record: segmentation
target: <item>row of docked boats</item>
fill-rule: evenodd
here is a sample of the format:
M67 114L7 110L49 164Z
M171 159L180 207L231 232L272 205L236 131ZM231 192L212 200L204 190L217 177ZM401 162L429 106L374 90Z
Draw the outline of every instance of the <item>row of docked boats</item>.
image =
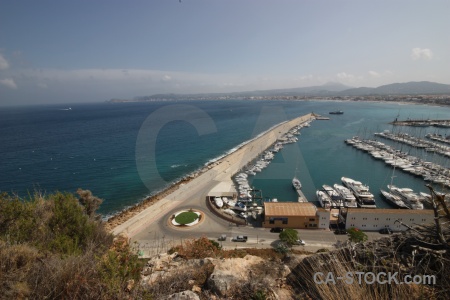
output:
M394 167L417 176L421 176L426 181L428 181L445 186L450 187L450 169L435 163L429 162L395 149L381 142L367 139L363 140L358 137L354 137L346 140L346 143L356 148L369 153L376 159L384 160L385 163L394 166Z
M407 133L392 133L387 130L379 133L374 133L374 135L387 139L402 143L417 148L421 148L428 152L434 152L447 157L450 157L450 147L442 145L438 143L422 139L412 136ZM430 133L426 136L432 136Z
M283 149L283 144L294 143L298 141L297 135L300 135L300 129L310 126L310 121L307 121L290 129L289 131L274 143L271 148L262 153L258 159L253 163L247 167L245 171L235 176L235 180L237 183L240 197L245 198L252 197L249 195L250 189L247 179L247 175L256 175L256 173L260 172L270 164L274 157L276 153Z
M443 143L450 144L450 135L444 136L440 134L434 133L429 133L425 135L426 138L437 141Z
M317 199L322 207L326 209L346 207L349 208L358 206L357 199L353 193L350 189L342 185L338 184L334 184L333 187L327 185L323 185L321 190L316 190L316 195Z
M270 164L276 153L283 149L283 144L292 143L298 141L297 135L300 135L300 129L310 126L310 121L307 121L291 129L273 144L270 149L268 149L258 156L259 157L249 165L244 170L233 177L238 193L237 201L233 205L229 205L231 209L245 212L247 207L245 203L252 202L253 200L253 189L251 188L248 180L249 176L256 175L256 173L260 172ZM276 198L270 201L277 202ZM301 185L299 181L300 187L301 189Z

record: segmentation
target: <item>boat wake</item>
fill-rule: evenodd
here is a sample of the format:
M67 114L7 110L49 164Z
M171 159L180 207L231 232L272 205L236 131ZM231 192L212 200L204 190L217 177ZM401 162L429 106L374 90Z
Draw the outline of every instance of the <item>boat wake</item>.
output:
M344 127L348 127L356 125L362 123L364 120L364 118L360 118L362 119L356 121L345 124Z

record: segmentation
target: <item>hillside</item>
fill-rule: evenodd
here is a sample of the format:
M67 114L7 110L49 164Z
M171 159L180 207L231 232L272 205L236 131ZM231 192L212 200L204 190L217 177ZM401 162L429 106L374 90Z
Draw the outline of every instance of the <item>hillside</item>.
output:
M335 245L336 249L332 251L324 250L314 254L292 249L282 244L266 249L239 249L223 250L217 242L204 237L187 240L165 253L161 253L147 260L139 259L125 236L114 237L107 233L95 212L101 201L88 191L79 190L77 199L74 195L58 193L43 196L37 193L30 199L21 199L3 193L0 197L0 299L273 299L364 299L368 300L391 299L448 299L450 283L450 214L443 195L434 195L436 223L418 226L407 231L367 243L349 242ZM388 277L377 274L398 274L387 284ZM365 276L358 280L358 272ZM375 283L375 275L380 282Z
M376 88L371 88L363 87L351 89L347 89L339 93L340 95L353 96L378 95L414 95L425 94L429 95L444 94L450 94L450 85L443 84L425 81L420 82L396 83L380 86Z

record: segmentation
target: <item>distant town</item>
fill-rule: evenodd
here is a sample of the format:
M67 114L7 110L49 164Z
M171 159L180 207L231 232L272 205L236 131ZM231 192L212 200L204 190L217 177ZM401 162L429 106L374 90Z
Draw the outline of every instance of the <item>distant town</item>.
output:
M410 82L406 83L396 83L382 86L375 88L365 88L367 87L354 88L343 85L339 83L327 83L320 86L286 89L268 90L226 93L181 94L156 94L148 96L140 96L129 99L112 99L108 101L112 103L133 102L162 101L187 100L290 100L294 101L303 100L350 101L372 101L399 102L413 104L440 105L450 105L450 85L430 82Z
M327 97L319 96L287 96L283 95L275 96L243 96L223 95L219 96L205 95L196 95L192 96L188 95L174 97L169 95L161 95L157 97L152 96L146 97L141 97L133 99L112 99L108 101L112 103L133 102L167 101L180 100L306 100L324 100L331 101L329 100L342 101L373 101L396 102L401 102L413 104L442 105L450 105L450 94L448 95L392 95L354 96L331 96Z

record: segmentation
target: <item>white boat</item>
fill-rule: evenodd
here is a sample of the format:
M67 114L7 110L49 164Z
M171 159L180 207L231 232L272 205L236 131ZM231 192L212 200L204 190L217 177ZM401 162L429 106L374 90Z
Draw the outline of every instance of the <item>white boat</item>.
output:
M330 198L332 207L342 207L344 206L344 202L343 199L337 191L330 186L328 185L322 185L323 191L325 191Z
M215 197L214 200L215 204L218 208L222 208L223 206L223 201L221 197Z
M318 190L317 192L316 190L316 195L317 199L322 207L326 209L330 209L331 207L331 201L329 197L324 191Z
M234 207L232 207L233 210L242 211L244 212L247 211L247 208L245 204L241 202L237 202Z
M356 197L353 194L349 189L343 186L338 184L334 184L334 189L340 194L344 201L344 207L357 207Z
M408 209L409 207L406 206L399 196L393 194L383 190L380 190L382 194L387 201L394 206L398 208L404 208Z
M363 184L359 181L356 181L350 178L344 177L342 177L341 180L344 185L345 186L351 190L355 196L358 202L358 205L363 208L376 208L375 200L373 194L369 192L369 187Z
M229 209L225 209L224 212L224 213L228 214L232 216L235 216L236 214L233 210Z
M408 208L415 209L423 209L422 198L411 189L409 188L400 188L393 185L388 185L388 191L392 194L399 196L400 198L405 204Z
M298 178L294 177L292 180L292 184L293 186L296 190L300 190L302 187L300 180Z

